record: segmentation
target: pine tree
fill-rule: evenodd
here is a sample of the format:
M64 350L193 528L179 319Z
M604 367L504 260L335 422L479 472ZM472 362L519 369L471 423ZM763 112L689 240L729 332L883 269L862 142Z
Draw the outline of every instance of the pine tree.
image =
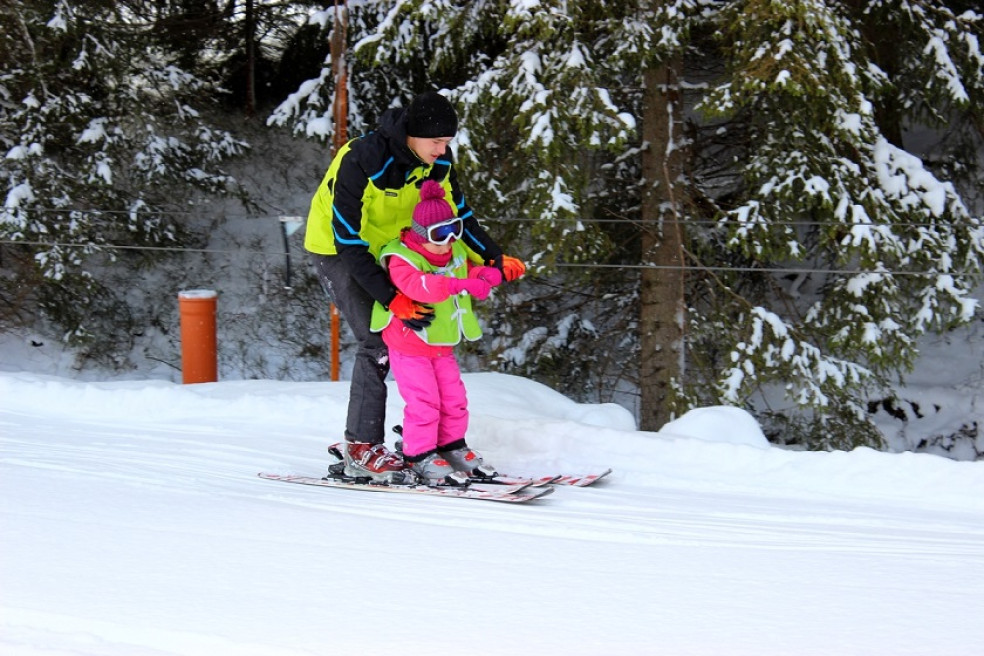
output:
M880 442L867 417L866 394L887 384L910 367L917 355L916 338L930 330L944 330L972 318L977 306L968 295L979 282L984 248L981 219L969 210L955 184L938 177L916 154L905 150L903 127L943 127L982 107L984 79L979 41L983 17L970 11L957 15L944 4L900 1L827 2L805 1L786 3L759 1L732 3L720 16L721 46L729 64L728 76L701 101L704 111L734 120L749 137L734 154L741 177L737 190L722 208L720 244L750 271L723 284L714 304L695 315L695 344L729 344L718 361L716 400L774 410L787 436L817 447ZM804 414L773 407L777 385ZM899 41L882 69L886 45L865 36L884 33ZM804 278L785 285L783 269L802 269ZM692 386L694 402L710 398Z
M336 132L334 103L336 96L332 54L327 46L335 39L334 30L336 15L345 22L346 53L352 53L364 37L374 34L386 17L386 3L354 3L349 7L339 4L327 9L312 11L299 34L312 36L324 44L324 56L315 74L306 79L274 108L267 120L269 126L290 128L294 133L329 144L333 142ZM355 58L342 53L347 72L347 123L345 131L350 138L357 137L375 129L379 116L392 105L404 103L427 84L423 70L418 62L380 62L372 66L354 62Z
M724 403L748 407L788 440L819 448L880 442L866 414L867 395L895 381L913 364L918 336L968 322L978 309L968 294L981 281L982 220L965 202L974 167L965 153L980 150L984 81L980 45L983 19L970 3L909 0L685 0L614 3L588 0L496 1L404 0L372 4L380 20L352 36L357 54L407 82L393 98L402 101L425 86L444 88L462 110L462 128L454 146L471 185L472 203L490 217L516 218L494 233L529 261L537 277L509 294L491 320L510 347L501 356L527 374L542 365L549 382L566 379L569 386L599 387L619 359L639 362L643 428L653 429L688 406ZM632 264L643 268L641 278L613 279L595 267L587 280L573 264ZM917 153L911 132L918 129L941 134L934 153ZM543 294L544 282L562 287L553 295Z
M607 230L593 219L602 211L608 191L600 181L605 166L622 153L637 123L611 94L605 77L612 74L596 42L603 39L609 52L620 42L605 30L617 23L603 3L546 2L535 5L503 2L408 2L384 3L391 8L376 34L364 38L356 51L359 60L398 66L426 62L426 87L444 89L460 109L460 129L453 145L471 205L488 221L497 240L529 263L539 282L520 286L519 292L500 297L489 317L493 337L481 345L499 352L499 360L507 370L536 377L578 397L596 398L605 384L602 375L622 368L612 352L598 353L597 341L618 325L622 333L632 333L632 319L603 307L613 300L605 272L575 267L579 264L603 261L618 247ZM544 317L557 317L544 326ZM558 275L556 263L566 266Z
M137 3L4 2L1 15L2 35L0 57L6 64L0 80L0 148L6 199L0 217L0 239L4 240L3 266L12 274L4 278L3 296L9 313L29 313L33 302L66 329L68 338L83 339L89 336L89 326L113 294L93 278L88 267L120 252L106 246L143 247L171 246L179 242L182 228L172 217L176 188L200 189L213 193L237 193L236 181L221 170L221 161L242 152L246 145L224 130L213 128L203 116L204 105L215 92L215 84L177 66L181 52L161 44L151 22L141 22Z

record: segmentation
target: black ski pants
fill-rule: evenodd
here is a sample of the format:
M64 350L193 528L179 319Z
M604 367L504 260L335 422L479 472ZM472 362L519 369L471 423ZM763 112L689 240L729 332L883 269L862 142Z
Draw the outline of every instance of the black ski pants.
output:
M316 272L323 288L343 319L347 322L357 341L357 349L351 377L345 436L348 441L383 443L385 438L385 416L387 397L386 377L390 369L388 350L379 333L370 332L370 323L374 300L350 274L340 257L314 254L313 261Z

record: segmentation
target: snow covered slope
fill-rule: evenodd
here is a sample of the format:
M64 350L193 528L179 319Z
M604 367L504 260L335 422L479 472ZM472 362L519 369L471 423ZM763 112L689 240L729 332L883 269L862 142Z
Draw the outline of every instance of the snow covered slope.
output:
M578 473L609 465L616 473L592 489L561 488L543 500L520 506L440 498L385 495L279 484L256 478L258 470L320 474L327 461L326 446L341 436L348 384L245 381L183 386L161 381L87 383L23 373L0 373L0 653L16 655L305 655L341 653L444 653L464 646L473 654L847 655L977 655L984 641L984 464L909 453L799 453L770 448L748 416L729 408L702 409L655 433L636 432L628 412L616 405L579 405L529 380L497 374L466 374L473 415L469 440L503 471L517 474ZM400 422L401 401L392 388L389 422Z

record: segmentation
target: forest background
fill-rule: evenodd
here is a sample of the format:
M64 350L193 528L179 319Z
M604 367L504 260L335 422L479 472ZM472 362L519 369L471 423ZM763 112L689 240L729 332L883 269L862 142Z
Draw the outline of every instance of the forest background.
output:
M180 360L174 292L190 283L223 281L221 377L317 379L328 372L327 305L291 233L323 173L342 114L351 137L370 131L381 112L427 89L441 89L459 108L462 128L453 144L469 199L497 240L531 266L523 282L501 288L483 307L487 338L467 350L469 367L501 370L538 380L579 401L618 401L634 410L642 430L655 430L688 408L722 403L753 412L772 442L798 448L914 448L973 458L984 455L978 396L972 412L947 428L893 443L873 421L880 412L906 420L926 413L904 387L924 337L979 327L984 230L981 168L984 133L984 18L973 0L853 0L475 1L425 0L331 3L218 0L51 2L1 0L0 10L0 167L6 187L0 222L0 330L62 341L72 350L75 370L134 372L150 361L175 370ZM343 71L347 105L336 102Z

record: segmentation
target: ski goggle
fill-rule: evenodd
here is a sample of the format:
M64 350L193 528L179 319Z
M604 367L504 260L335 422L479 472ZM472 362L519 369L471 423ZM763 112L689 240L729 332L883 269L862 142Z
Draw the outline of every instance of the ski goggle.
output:
M446 221L426 227L426 237L429 242L436 245L443 245L447 244L452 240L460 239L463 233L463 221L459 218L453 218Z

